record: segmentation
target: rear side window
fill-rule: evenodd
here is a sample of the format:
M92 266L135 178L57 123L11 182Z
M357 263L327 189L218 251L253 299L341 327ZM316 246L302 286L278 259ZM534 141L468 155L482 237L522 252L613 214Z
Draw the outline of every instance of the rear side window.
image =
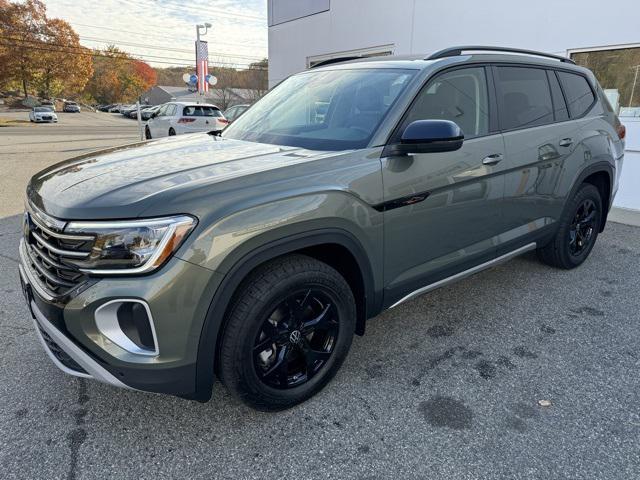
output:
M567 108L561 88L557 78L555 72L551 71L547 71L547 74L550 85L551 90L554 109L554 115L556 121L561 121L568 120L569 116Z
M579 117L585 114L593 103L595 99L594 94L586 78L580 75L564 72L558 72L559 77L564 91L570 113L572 117Z
M497 82L500 94L499 98L501 113L502 128L506 130L548 124L554 122L553 107L551 93L545 70L536 68L518 67L497 67Z

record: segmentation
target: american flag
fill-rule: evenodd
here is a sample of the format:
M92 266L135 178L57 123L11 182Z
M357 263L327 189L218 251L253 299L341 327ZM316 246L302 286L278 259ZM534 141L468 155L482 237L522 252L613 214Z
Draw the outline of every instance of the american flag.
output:
M203 93L208 92L209 86L206 80L206 76L208 75L208 43L205 41L196 41L196 72L198 79L198 92Z

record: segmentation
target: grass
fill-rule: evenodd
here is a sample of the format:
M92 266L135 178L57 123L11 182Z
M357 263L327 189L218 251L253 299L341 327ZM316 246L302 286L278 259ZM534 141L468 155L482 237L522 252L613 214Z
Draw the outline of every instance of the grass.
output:
M0 127L9 127L13 125L20 125L27 124L31 123L27 120L24 120L12 119L0 117Z

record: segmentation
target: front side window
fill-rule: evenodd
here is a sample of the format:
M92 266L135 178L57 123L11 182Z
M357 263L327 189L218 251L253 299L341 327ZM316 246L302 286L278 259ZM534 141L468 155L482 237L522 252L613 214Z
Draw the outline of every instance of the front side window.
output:
M483 67L476 67L452 70L439 75L432 79L416 98L403 122L404 127L416 120L439 119L454 121L463 131L465 138L469 139L487 134L489 130L489 115L486 74Z
M322 150L339 150L365 148L389 110L414 75L415 70L395 69L357 69L348 70L310 71L290 77L264 97L225 130L222 137L241 140Z
M580 117L585 114L593 103L595 99L593 92L586 78L580 75L564 72L557 72L563 87L570 113L573 118Z
M501 106L501 125L504 130L530 127L547 124L554 122L553 107L550 89L545 70L537 68L517 67L498 67L496 80L499 93L499 102Z

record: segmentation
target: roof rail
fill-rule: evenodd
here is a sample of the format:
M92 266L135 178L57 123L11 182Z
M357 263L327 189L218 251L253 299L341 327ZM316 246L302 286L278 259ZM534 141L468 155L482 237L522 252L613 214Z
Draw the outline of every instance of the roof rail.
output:
M318 62L318 63L310 67L311 69L314 68L328 65L336 63L344 62L359 59L364 57L358 56L346 56L344 57L338 57L332 58Z
M485 46L460 46L444 49L436 52L425 58L425 60L430 60L461 55L463 51L476 51L499 52L523 54L555 59L565 63L575 64L574 61L566 57L537 51L505 47Z

